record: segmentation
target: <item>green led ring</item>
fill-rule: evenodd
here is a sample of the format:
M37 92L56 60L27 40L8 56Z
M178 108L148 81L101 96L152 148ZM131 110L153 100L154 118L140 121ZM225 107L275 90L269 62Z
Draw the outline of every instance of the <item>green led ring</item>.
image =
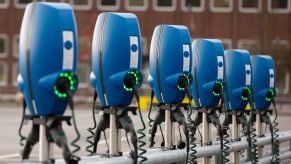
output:
M180 75L186 78L189 85L191 85L192 81L191 75L188 73L184 73ZM178 85L177 86L179 90L185 90L185 88L183 88Z
M269 88L268 91L270 91L273 98L274 95L275 97L275 89L273 88ZM272 98L270 98L266 96L265 98L267 102L268 100L268 102L272 101Z
M139 73L138 70L132 70L127 73L129 75L133 75L135 79L136 85L139 87L141 84L141 78ZM132 88L128 88L123 82L123 87L126 91L131 92L134 90Z
M247 90L249 95L253 92L252 91L251 87L247 86L246 85L243 89L243 90ZM247 101L248 99L248 97L241 96L242 100Z
M69 80L70 84L70 89L71 91L75 91L76 89L75 85L76 85L77 80L75 78L74 73L70 72L64 72L60 74L59 77L60 78L67 78ZM56 86L54 86L54 91L55 95L56 95L60 98L66 98L67 96L67 94L66 93L62 93L59 91L58 90Z
M224 84L223 80L219 80L215 82L215 83L220 85L223 91L224 86ZM219 96L220 94L219 93L215 93L214 91L212 92L214 96Z

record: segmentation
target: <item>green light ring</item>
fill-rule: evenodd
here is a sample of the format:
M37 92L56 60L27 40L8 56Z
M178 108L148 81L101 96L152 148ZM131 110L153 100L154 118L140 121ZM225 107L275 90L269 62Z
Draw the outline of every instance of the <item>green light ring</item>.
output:
M71 72L63 72L58 76L62 78L67 78L70 82L70 90L74 92L76 91L76 88L77 82L75 74ZM67 97L66 93L63 93L59 91L58 90L56 86L54 86L54 92L57 96L61 98L65 98Z
M252 94L252 90L250 86L246 86L242 89L244 90L248 90L247 91L250 96ZM241 96L242 100L247 101L248 99L248 97Z
M132 70L130 71L126 74L133 75L135 79L135 81L137 86L140 87L141 83L141 78L140 74L138 70ZM123 87L126 91L131 92L134 90L131 88L126 87L126 86L123 82Z
M275 94L275 89L273 88L269 88L268 91L270 91L273 98L274 95L275 97L276 92ZM270 98L266 96L265 98L267 102L268 100L268 102L272 101L272 98Z
M219 80L215 82L215 83L220 85L223 91L224 87L224 83L223 80ZM212 92L214 96L220 96L220 94L213 91L214 92Z
M135 77L136 85L139 86L140 84L140 80L139 73L135 71L129 71L128 73L129 75L133 75Z
M188 73L184 73L180 75L186 78L189 85L190 87L192 83L192 76ZM178 85L177 86L179 90L185 90L185 88L183 88Z

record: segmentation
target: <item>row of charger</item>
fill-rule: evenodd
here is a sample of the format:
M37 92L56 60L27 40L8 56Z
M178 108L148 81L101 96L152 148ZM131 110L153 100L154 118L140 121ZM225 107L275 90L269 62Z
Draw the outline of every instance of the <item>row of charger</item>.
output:
M215 109L221 99L224 103L224 110L244 110L248 102L253 109L262 110L268 109L275 94L275 75L274 62L270 56L262 55L251 56L247 50L230 50L224 51L222 41L214 39L198 39L191 42L188 27L176 25L159 25L154 30L151 43L149 64L150 70L148 82L151 87L158 102L158 106L167 105L171 106L180 105L186 94L190 101L193 97L197 109ZM68 102L73 112L74 107L72 97L78 86L78 81L76 70L78 59L76 24L72 8L69 4L43 3L32 3L27 6L24 16L20 33L19 56L20 73L17 79L19 90L23 93L32 119L40 117L49 118L64 115ZM101 105L100 109L105 113L98 124L95 135L92 131L96 128L96 124L89 131L94 134L94 142L90 141L94 147L92 153L96 152L97 145L102 131L109 127L108 111L116 111L117 121L122 128L131 133L134 150L133 158L136 164L138 156L145 161L144 137L145 125L140 110L139 111L143 127L137 131L142 136L137 138L132 121L127 114L134 95L139 100L138 89L141 85L143 77L141 71L142 59L141 36L137 17L130 13L115 13L107 12L98 16L93 36L92 49L92 72L90 76L92 84L96 91L94 99L99 98ZM186 137L192 141L186 145L195 144L192 129L196 127L196 123L191 120L189 113L188 121L189 133L185 130ZM175 120L182 120L181 124L186 125L184 115L175 110ZM66 162L78 161L70 152L64 155ZM34 144L28 138L26 155L26 159ZM195 160L195 147L191 147L192 153L191 160ZM52 132L52 137L58 139L63 137ZM80 135L72 144L76 148L75 152L80 148L75 144ZM48 127L56 130L59 126ZM137 149L141 150L139 156ZM219 119L215 117L214 122ZM66 141L61 144L66 145Z

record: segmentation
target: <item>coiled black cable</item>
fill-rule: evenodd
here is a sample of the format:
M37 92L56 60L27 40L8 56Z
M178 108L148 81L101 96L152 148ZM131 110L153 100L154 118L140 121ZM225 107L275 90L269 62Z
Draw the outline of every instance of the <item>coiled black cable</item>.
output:
M278 140L279 135L278 134L279 130L277 126L278 126L278 124L277 119L278 115L275 102L273 98L272 97L272 102L274 107L275 117L273 121L273 133L274 131L273 137L274 135L273 140L274 138L273 154L274 156L272 158L272 163L280 163L279 154L279 146L280 142Z
M253 163L257 163L258 161L258 154L257 150L258 152L256 141L257 143L257 138L256 140L257 136L255 131L257 130L253 127L255 126L255 121L251 121L250 124L250 128L251 144L251 162ZM253 120L254 118L253 119L254 115L252 110L251 112L251 116L250 120Z
M272 157L271 161L273 161L276 155L276 148L274 140L274 134L273 125L270 119L269 114L268 116L266 111L265 113L261 115L263 122L267 123L266 124L266 128L269 127L269 130L271 134L271 138L272 154L273 154Z
M138 129L137 132L137 133L141 135L137 138L137 142L140 143L138 147L138 150L141 152L138 154L138 158L142 158L141 159L139 163L143 163L148 159L143 155L147 152L146 149L143 148L146 144L147 143L142 140L145 138L146 134L144 132L146 128L144 120L141 112L140 103L139 95L137 90L137 86L133 86L133 92L136 98L138 106L138 110L142 124L142 128Z
M224 163L227 163L231 161L228 159L228 156L231 154L229 153L228 152L229 148L230 150L229 143L230 143L229 139L230 135L226 132L222 134L223 136L223 157ZM229 127L223 127L222 129L223 131L227 131Z
M248 124L249 124L250 132L251 148L250 157L251 155L251 161L253 164L258 163L258 154L257 141L256 129L254 128L255 124L254 112L253 99L252 95L249 95L248 97L249 103L251 107L250 116L251 114Z
M185 88L187 97L188 97L189 103L187 114L187 120L188 132L189 134L187 138L188 142L187 145L187 155L186 160L188 164L197 164L197 155L196 157L197 152L196 147L197 147L196 142L196 138L195 136L197 128L196 125L195 121L191 119L191 116L193 112L191 106L192 106L191 101L191 97L189 88L189 84L185 84ZM191 158L187 157L190 155ZM189 152L190 150L190 154Z
M149 118L148 126L150 127L149 132L149 133L151 137L152 132L152 128L154 120L151 118L151 115L153 103L154 92L152 89L151 95L150 106L148 114L148 120ZM152 139L150 136L149 141L151 142Z
M19 144L22 146L24 146L24 143L23 143L26 139L26 137L22 134L22 130L25 118L26 103L25 98L23 98L23 106L22 117L20 126L18 132L18 134L20 138Z
M97 97L97 93L95 90L93 100L92 114L93 120L93 127L86 128L88 129L86 130L90 133L89 135L86 139L86 142L90 144L86 147L86 150L89 154L89 156L95 155L94 154L93 150L90 149L93 148L94 144L93 140L94 134L94 130L97 126L95 114L95 105Z
M196 153L197 155L196 145L197 147L196 142L196 137L195 139L196 129L197 129L195 123L195 121L191 119L192 111L191 107L190 109L189 107L187 114L187 124L189 131L189 136L190 152L190 157L187 161L188 164L197 164L198 162L197 163L197 158Z
M73 95L71 91L68 86L70 85L66 85L66 90L68 97L68 101L70 108L72 112L72 117L74 129L76 133L77 137L69 144L73 147L75 147L75 149L71 151L73 152L72 153L74 154L80 150L80 146L76 144L78 143L76 142L78 142L80 138L80 134L79 132L76 124L75 111L73 100ZM80 158L74 155L74 157L76 157L79 161L80 159Z
M220 136L219 134L221 145L222 153L223 163L227 163L231 161L228 158L230 154L231 153L228 153L229 148L230 150L229 143L230 143L229 139L228 139L230 135L227 132L227 130L230 128L227 126L223 126L225 125L221 126L218 120L218 126L217 124L218 129ZM224 107L224 92L223 88L220 88L219 94L221 102L221 106L220 111L221 109L221 112ZM226 110L225 112L227 112Z

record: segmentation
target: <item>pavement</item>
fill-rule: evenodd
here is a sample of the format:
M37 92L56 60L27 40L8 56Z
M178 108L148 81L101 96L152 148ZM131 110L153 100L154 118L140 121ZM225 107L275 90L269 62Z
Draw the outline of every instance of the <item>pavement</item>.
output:
M22 110L20 106L15 105L15 103L5 103L0 105L0 163L19 163L21 160L19 153L22 148L19 144L18 127L19 129L20 122L22 115ZM78 143L81 146L81 150L75 155L81 156L85 156L89 154L86 152L85 147L89 145L86 141L86 137L88 137L89 133L86 129L93 126L91 106L87 105L82 105L80 106L76 106L76 114L77 126L80 132L81 137ZM278 110L280 114L278 118L279 126L280 131L286 131L291 130L291 116L291 112L287 109L291 109L290 105L280 105ZM63 123L63 127L67 135L69 142L75 139L76 135L72 126L69 126ZM121 149L124 153L130 151L124 132L122 132L121 145ZM98 146L98 153L105 153L107 150L106 142L103 135L102 136ZM135 116L130 113L130 117L131 117L135 127L137 129L141 128L141 122L139 116ZM31 161L37 161L38 157L38 149L39 145L36 144L31 154ZM62 158L61 151L56 145L54 148L54 158ZM28 122L23 128L23 134L27 135L30 130L31 126L31 122ZM157 131L156 139L157 139L155 146L159 146L162 141L161 133ZM148 125L145 131L146 135L144 141L148 142L146 147L148 147L149 139L148 130ZM148 121L147 115L149 111L143 111L142 115L147 125ZM216 128L212 126L211 130L212 132L212 139L215 140L216 136ZM178 126L176 126L175 135L176 141L177 143L179 139ZM65 115L71 115L70 110L67 110ZM109 130L106 130L107 139L109 139ZM97 121L99 120L100 114L96 115ZM200 141L200 136L196 135L198 141ZM153 112L151 117L155 117L155 112ZM202 133L202 126L199 127ZM184 136L182 133L182 137L184 140Z

